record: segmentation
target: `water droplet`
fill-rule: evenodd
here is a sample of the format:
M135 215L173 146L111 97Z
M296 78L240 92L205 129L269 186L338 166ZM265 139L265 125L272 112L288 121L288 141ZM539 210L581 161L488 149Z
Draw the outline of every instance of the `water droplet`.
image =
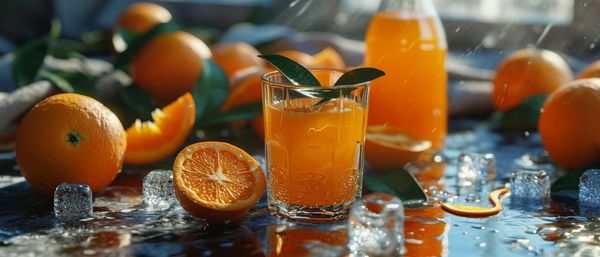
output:
M461 28L459 25L455 30L455 32L459 32L461 29Z
M594 49L596 47L596 43L591 43L589 47L590 50Z
M477 226L470 226L473 228L483 230L485 229L485 226L479 225L475 225Z
M484 248L488 245L484 242L480 242L482 243L479 243L479 247Z

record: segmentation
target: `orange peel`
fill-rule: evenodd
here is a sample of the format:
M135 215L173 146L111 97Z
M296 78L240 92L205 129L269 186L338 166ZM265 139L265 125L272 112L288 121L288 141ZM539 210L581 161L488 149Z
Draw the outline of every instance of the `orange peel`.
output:
M463 205L458 205L446 203L442 203L442 207L445 211L453 214L458 216L471 217L486 217L498 214L503 208L501 201L501 197L505 194L510 192L508 188L503 188L492 191L489 195L489 199L493 206L494 207L486 207Z

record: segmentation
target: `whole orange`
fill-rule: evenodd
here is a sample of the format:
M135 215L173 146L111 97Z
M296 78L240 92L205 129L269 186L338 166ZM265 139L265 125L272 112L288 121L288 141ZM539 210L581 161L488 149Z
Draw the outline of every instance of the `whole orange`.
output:
M246 43L240 42L219 44L212 48L213 58L214 61L221 66L229 78L233 77L235 73L245 68L252 67L264 66L265 62L259 57L260 53L252 46Z
M544 104L541 113L538 125L538 129L543 143L549 154L556 163L565 168L570 169L577 168L582 166L600 161L600 79L580 79L572 82L562 87L558 90L551 94Z
M114 113L97 101L89 97L76 94L58 94L45 99L34 106L23 119L17 131L16 144L16 157L21 173L33 188L47 195L51 195L57 185L63 182L88 184L93 191L97 191L109 185L121 170L123 158L126 147L126 137L124 129L121 123Z
M563 84L567 83L573 79L573 75L567 63L561 56L554 52L546 50L536 49L522 49L513 53L503 60L497 68L496 75L494 79L493 100L494 105L497 110L504 111L511 109L517 106L528 97L537 94L548 94L555 90Z
M120 16L116 24L117 27L122 27L138 34L144 33L159 23L165 23L171 21L172 17L170 12L161 6L156 4L141 2L130 5Z
M178 31L164 34L153 39L136 54L131 64L131 76L135 83L142 88L151 93L153 97L163 104L170 103L185 93L190 91L200 76L204 67L203 60L211 57L210 51L206 45L201 40L190 34L185 32Z
M589 65L579 74L579 78L592 78L597 77L595 78L600 78L600 60L594 62Z

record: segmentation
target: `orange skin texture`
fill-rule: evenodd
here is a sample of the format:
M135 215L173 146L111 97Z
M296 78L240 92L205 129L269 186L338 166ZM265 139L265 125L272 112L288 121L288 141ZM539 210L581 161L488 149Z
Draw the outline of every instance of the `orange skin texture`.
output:
M79 94L58 94L45 99L34 106L23 119L17 132L16 145L16 157L21 173L34 189L46 195L51 196L56 186L63 182L88 184L91 188L95 192L109 185L121 170L127 141L123 127L116 115L103 105L94 99ZM79 142L71 143L68 139L73 132L79 137Z
M566 61L559 55L554 52L546 50L541 50L523 49L513 53L503 60L497 68L492 95L495 108L500 111L506 111L516 107L529 96L540 94L549 94L564 84L572 80L573 75Z
M261 168L254 158L239 148L224 142L201 142L186 147L178 155L173 165L174 185L176 197L182 207L192 215L212 223L220 223L238 220L253 206L259 201L266 189L266 178ZM216 182L214 177L224 179L224 182Z
M159 36L151 41L138 52L131 63L131 76L135 83L148 92L162 104L170 103L185 93L191 91L196 82L199 78L203 70L203 59L210 58L211 53L207 46L199 39L188 33L179 31L164 34Z
M240 42L233 43L219 44L212 48L213 59L225 72L228 78L232 78L235 74L237 72L245 68L256 66L264 66L266 62L257 56L261 54L254 47L246 43Z
M589 65L579 74L579 78L583 79L584 78L600 78L600 60L598 60Z
M540 116L538 127L542 142L549 154L556 163L566 169L573 169L577 168L600 161L600 79L593 78L573 81L551 94L544 104Z
M157 4L140 2L130 5L121 15L115 26L125 28L137 34L141 34L147 31L159 23L166 23L171 21L172 17L170 12L163 7Z
M138 125L134 124L127 129L127 148L124 161L129 164L149 164L163 159L175 152L184 143L193 127L195 122L195 106L193 98L190 93L185 93L184 95L162 109L164 116L160 115L154 118L153 123L159 128L160 132L156 132Z

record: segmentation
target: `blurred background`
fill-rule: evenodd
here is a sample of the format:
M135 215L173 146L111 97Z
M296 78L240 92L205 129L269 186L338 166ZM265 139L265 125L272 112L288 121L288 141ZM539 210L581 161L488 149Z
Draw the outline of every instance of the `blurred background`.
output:
M597 21L597 14L600 10L600 2L587 0L434 0L445 28L450 50L469 52L496 51L521 48L532 45L562 52L585 61L597 57L599 52L600 25ZM301 1L281 0L174 0L172 1L155 1L172 12L176 22L189 26L204 26L223 31L238 23L245 22L257 24L273 23L290 25L297 29L307 31L329 31L354 39L361 39L370 17L385 0L362 1L358 0ZM5 0L0 3L0 53L10 52L27 40L42 35L48 31L52 17L60 18L63 26L62 37L78 40L94 31L101 30L110 30L124 8L136 1L126 0L89 0L85 1L71 0Z
M600 24L596 17L600 10L600 1L581 0L434 0L435 4L442 20L448 42L449 54L447 61L450 79L489 80L500 60L514 50L529 47L535 47L554 50L563 56L574 71L578 72L590 62L600 58ZM296 48L312 54L326 46L332 45L340 52L349 65L360 65L363 58L364 46L362 41L370 19L388 0L331 0L325 1L303 0L167 0L155 2L167 8L173 15L174 21L184 26L209 44L219 41L245 41L265 52ZM99 57L108 56L108 38L118 17L127 6L137 1L111 0L5 0L0 3L0 55L12 52L25 42L48 32L54 16L62 22L61 43L88 56ZM10 72L0 68L0 91L10 90ZM298 31L305 32L301 38L296 35Z

